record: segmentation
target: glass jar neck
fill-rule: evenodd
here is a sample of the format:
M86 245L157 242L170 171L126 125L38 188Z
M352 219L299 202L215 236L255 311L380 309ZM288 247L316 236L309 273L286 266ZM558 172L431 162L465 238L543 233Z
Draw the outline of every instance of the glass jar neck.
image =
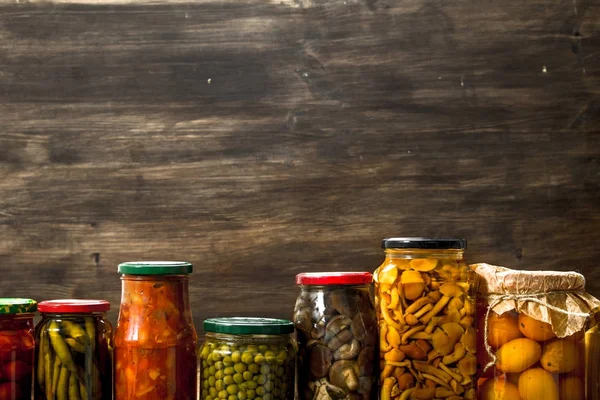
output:
M122 303L124 303L127 295L136 297L142 299L146 299L146 303L144 301L128 305L134 309L137 307L139 312L143 312L144 304L151 302L155 303L159 297L167 297L173 302L173 306L178 309L186 312L182 314L182 317L191 319L191 309L189 301L189 282L188 275L124 275L121 277L122 283Z
M298 285L301 291L311 292L332 291L342 290L355 291L365 290L366 291L370 290L371 284L361 284L359 285Z
M386 259L402 259L425 258L434 258L458 260L462 260L464 256L464 250L460 249L385 249Z
M53 312L51 313L40 313L42 319L46 318L51 319L76 319L88 317L101 318L106 318L106 312L100 312L78 313L67 313Z
M247 344L253 344L254 340L260 342L260 344L271 343L271 344L284 343L290 340L290 336L286 334L272 335L250 334L246 335L238 334L229 334L210 332L206 332L205 335L207 341L213 340L214 341L219 341L230 342L234 344L242 343Z
M30 313L25 314L14 314L0 315L0 331L4 330L25 329L29 329L33 327L33 321L34 315Z

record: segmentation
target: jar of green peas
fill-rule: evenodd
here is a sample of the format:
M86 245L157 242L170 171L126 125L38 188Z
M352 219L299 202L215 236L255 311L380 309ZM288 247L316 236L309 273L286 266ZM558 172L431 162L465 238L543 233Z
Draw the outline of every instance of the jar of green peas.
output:
M204 321L205 341L200 350L201 372L201 400L225 399L230 400L288 400L294 398L294 384L297 347L293 338L294 327L291 321L275 319L230 317L232 318L212 318Z

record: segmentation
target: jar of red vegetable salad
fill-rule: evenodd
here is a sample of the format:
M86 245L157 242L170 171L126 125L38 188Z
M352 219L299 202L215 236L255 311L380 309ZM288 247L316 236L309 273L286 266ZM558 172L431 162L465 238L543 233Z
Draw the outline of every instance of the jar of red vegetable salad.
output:
M119 265L118 270L122 275L122 293L121 306L115 333L115 400L195 400L197 396L197 357L196 350L198 337L194 326L189 302L188 285L188 275L194 270L191 264L184 262L128 262Z
M34 345L33 314L36 310L37 304L34 300L26 299L2 298L0 302L0 400L12 400L31 399L32 376L34 356Z

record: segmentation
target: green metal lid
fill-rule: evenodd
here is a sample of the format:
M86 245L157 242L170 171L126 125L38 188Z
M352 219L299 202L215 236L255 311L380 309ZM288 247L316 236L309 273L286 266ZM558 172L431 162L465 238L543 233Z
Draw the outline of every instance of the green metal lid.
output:
M37 310L37 302L31 299L17 298L0 298L0 315L6 315L19 314L32 313Z
M204 321L203 326L206 332L229 334L250 335L248 334L265 335L289 334L294 331L294 326L292 322L287 320L266 318L238 317L229 317L225 318L211 318Z
M122 274L133 275L176 275L192 273L193 267L191 263L178 261L139 261L135 262L127 262L119 264L118 268L118 272Z

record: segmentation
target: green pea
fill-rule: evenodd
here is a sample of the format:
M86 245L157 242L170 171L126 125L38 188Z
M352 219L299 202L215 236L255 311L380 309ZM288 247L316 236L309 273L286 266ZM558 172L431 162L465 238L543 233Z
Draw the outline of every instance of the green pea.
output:
M267 376L263 375L260 375L258 378L257 384L258 383L260 385L264 385L267 381Z
M204 368L208 368L209 364L208 364L207 360L203 359L202 362L202 367Z
M269 363L273 362L276 358L274 353L271 351L266 351L264 354L265 360Z
M257 388L258 384L254 381L246 381L246 385L248 388L253 390Z
M214 397L209 395L210 396L207 396L203 399L206 400L214 400Z
M216 384L216 380L215 376L211 376L208 378L208 382L209 386L213 387L217 386L214 384Z
M216 363L216 361L220 361L222 359L222 355L218 352L216 351L211 353L211 357Z
M225 385L229 385L233 383L233 377L230 375L226 375L223 379L224 386Z
M270 369L269 365L265 364L260 367L260 373L264 375L266 375L270 373Z
M237 373L233 375L233 381L238 384L242 383L244 380L244 379L242 375L243 374Z
M252 380L253 376L253 373L249 371L245 371L244 373L243 371L243 379L247 381L248 381Z
M215 388L220 391L224 389L224 383L222 379L220 379L215 382Z
M247 350L251 352L258 352L258 347L255 345L248 345Z
M238 363L241 361L241 353L238 351L234 351L231 355L231 360L232 358L233 362Z
M272 372L267 375L268 380L273 381L277 380L276 379L276 377L275 373Z
M221 399L227 399L228 395L227 391L225 390L220 390L218 394L218 397Z
M214 373L214 377L217 379L223 379L224 375L225 375L223 370L219 370Z
M250 400L255 399L256 395L254 390L250 389L246 391L246 396L248 400Z
M251 354L252 353L247 351L242 354L241 359L243 363L248 364L252 363L254 359L253 355Z
M261 386L260 386L256 388L256 393L257 395L262 396L265 392L264 388Z
M202 375L204 379L205 377L205 379L209 377L210 376L211 376L210 372L208 368L206 368L202 370Z
M238 391L238 386L235 384L231 384L227 386L227 392L232 395L237 393Z
M210 354L210 348L206 346L205 345L202 349L201 354L201 358L206 359Z
M260 370L259 364L253 363L248 366L248 370L254 374L258 373Z
M228 400L238 400L238 396L234 395L230 395L228 398Z
M226 366L231 366L235 363L234 362L230 356L225 356L223 359L223 364Z
M216 361L214 367L216 368L214 369L220 370L224 368L224 366L222 362L223 361Z
M239 373L242 373L246 371L247 369L247 368L246 364L240 363L236 363L234 366L234 370Z
M278 367L275 373L277 377L282 377L284 373L284 369L283 367L279 367L279 369Z
M208 390L204 389L203 389L201 393L202 398L206 398L209 394Z
M233 367L226 367L223 372L227 375L233 375L235 372Z
M259 345L258 347L260 352L266 352L269 348L269 346L267 345Z
M214 387L210 387L208 391L211 396L216 397L218 394L218 392L216 388Z
M254 363L259 364L259 365L265 362L265 358L264 355L259 353L260 354L256 354L254 358Z
M286 361L287 357L287 352L284 350L282 350L278 353L277 358L278 363L282 364Z
M210 386L209 381L207 380L203 380L203 387L204 389L208 389Z
M271 392L273 390L274 386L273 382L269 381L265 383L264 386L263 386L266 392Z
M223 353L230 353L231 350L229 346L227 345L222 345L221 344L220 349Z
M237 398L239 400L245 400L246 398L246 393L244 391L240 391L239 393L238 391Z
M208 370L210 375L215 375L216 371L217 370L215 366L210 366Z
M273 400L273 396L269 393L267 393L261 397L263 397L263 400Z

